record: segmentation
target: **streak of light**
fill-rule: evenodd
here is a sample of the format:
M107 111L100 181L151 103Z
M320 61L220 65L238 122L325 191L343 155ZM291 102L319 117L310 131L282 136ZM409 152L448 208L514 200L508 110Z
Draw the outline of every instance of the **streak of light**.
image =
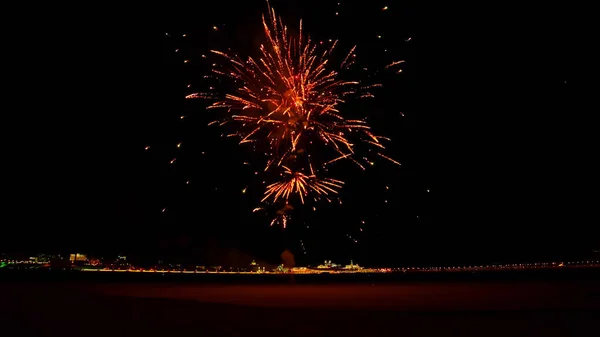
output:
M405 60L400 60L398 61L392 62L392 63L387 65L386 67L385 65L385 69L387 69L394 66L404 63L405 63Z
M403 165L399 162L387 156L380 153L376 153L380 156L385 159L386 159L399 166L401 166Z

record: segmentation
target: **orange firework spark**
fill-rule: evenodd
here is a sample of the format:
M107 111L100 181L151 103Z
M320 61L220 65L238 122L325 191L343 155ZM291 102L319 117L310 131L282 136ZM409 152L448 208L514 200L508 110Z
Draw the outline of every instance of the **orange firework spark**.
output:
M262 201L272 198L276 202L280 197L287 201L291 195L295 194L300 197L302 203L304 203L304 198L308 193L309 191L313 191L320 195L327 195L331 193L337 194L336 188L338 189L342 187L343 182L341 181L329 178L319 179L314 175L308 176L300 172L294 172L286 166L282 166L287 179L274 183L268 186L265 192L265 196Z
M279 215L273 219L270 224L270 226L272 226L277 223L279 222L284 229L287 227L287 223L290 217L289 215Z
M363 165L353 158L355 144L350 140L352 136L363 142L383 148L379 137L373 135L364 120L345 120L339 108L347 95L361 98L374 97L368 90L382 85L363 86L357 81L347 81L338 79L339 71L349 68L354 62L356 46L352 48L338 67L332 67L329 59L336 47L337 40L327 49L320 51L310 38L304 35L301 20L298 34L293 36L268 4L268 15L262 18L266 42L260 46L260 58L249 57L245 60L234 54L214 50L210 51L228 61L224 67L213 67L213 74L229 78L239 85L236 90L208 107L225 109L228 113L227 119L218 123L239 122L235 132L229 136L240 136L240 144L248 143L263 144L269 149L265 151L268 159L263 171L280 170L281 180L267 186L262 201L287 201L293 196L298 196L303 204L308 192L314 192L317 198L335 193L342 187L343 182L328 178L321 178L324 166L342 159L349 159L363 169ZM209 98L212 94L188 94L188 98ZM322 146L326 151L318 150L319 155L311 158L315 146ZM323 153L331 153L330 158L322 159Z

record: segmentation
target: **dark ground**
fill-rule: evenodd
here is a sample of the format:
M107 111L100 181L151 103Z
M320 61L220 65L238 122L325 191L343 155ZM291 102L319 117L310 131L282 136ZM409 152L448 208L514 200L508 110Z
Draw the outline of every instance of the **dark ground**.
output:
M335 284L238 284L222 285L168 282L129 282L51 281L47 282L11 281L0 283L2 290L0 317L4 336L289 336L586 336L597 336L600 317L600 283L597 279L579 280L562 280L550 281L533 280L473 281Z

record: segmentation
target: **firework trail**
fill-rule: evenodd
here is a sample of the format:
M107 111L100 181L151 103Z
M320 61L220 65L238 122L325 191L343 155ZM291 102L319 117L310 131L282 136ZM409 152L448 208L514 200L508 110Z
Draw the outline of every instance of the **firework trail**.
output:
M315 200L337 194L344 183L339 180L325 177L325 167L341 160L350 160L364 171L365 167L360 161L364 158L354 159L355 144L359 142L375 146L379 150L385 149L380 140L387 138L375 136L364 120L345 119L340 107L348 97L364 98L373 96L369 90L382 85L363 85L358 81L340 80L339 72L347 70L353 65L356 54L354 46L338 66L331 65L330 58L338 44L336 39L327 50L320 50L310 38L304 34L301 20L297 36L292 34L268 4L268 14L262 18L266 42L260 46L259 57L243 59L237 55L215 50L210 51L226 61L224 66L214 66L212 70L215 76L229 78L237 84L237 88L207 108L212 109L225 109L228 116L223 120L210 123L222 125L235 122L235 132L227 136L238 136L242 145L248 143L265 150L266 158L264 169L278 179L266 187L262 201L268 203L283 202L287 205L292 197L297 197L302 204L310 193ZM194 93L186 98L211 98L213 93ZM400 164L389 157L376 153L392 162ZM287 220L287 215L283 215L282 222Z

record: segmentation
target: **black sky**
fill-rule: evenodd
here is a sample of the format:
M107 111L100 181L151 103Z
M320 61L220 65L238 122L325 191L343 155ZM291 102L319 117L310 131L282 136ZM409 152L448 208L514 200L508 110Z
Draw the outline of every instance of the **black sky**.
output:
M452 263L579 256L599 243L589 232L594 224L590 148L593 138L586 113L578 107L576 95L584 69L578 44L559 20L543 23L527 31L500 21L499 26L474 22L464 29L427 28L428 12L408 5L373 1L363 5L342 3L337 19L335 1L271 1L290 27L302 16L306 31L317 39L339 38L344 46L358 45L358 60L370 68L398 59L407 59L402 76L384 76L384 88L366 108L375 131L394 139L388 153L403 163L402 169L380 160L367 174L346 166L338 168L348 183L342 194L343 206L325 207L314 213L297 208L289 231L267 227L271 219L250 213L261 190L240 162L248 155L241 148L219 137L220 130L205 127L212 117L200 104L183 100L188 82L196 86L205 69L200 56L211 48L227 46L244 55L253 52L262 37L259 18L266 7L264 1L247 1L233 10L230 3L216 4L160 31L127 28L40 37L55 62L44 62L33 78L51 93L29 96L20 102L24 115L31 105L53 107L34 121L23 118L31 126L15 154L15 187L0 243L10 251L77 250L110 254L121 252L152 258L160 256L191 256L201 260L211 253L209 247L235 248L262 259L274 260L286 246L300 256L297 260L308 264L326 259L353 260L371 264ZM239 192L248 184L251 192L244 196ZM348 234L360 240L358 244L347 238ZM299 240L307 247L304 256ZM178 118L186 114L185 124Z

